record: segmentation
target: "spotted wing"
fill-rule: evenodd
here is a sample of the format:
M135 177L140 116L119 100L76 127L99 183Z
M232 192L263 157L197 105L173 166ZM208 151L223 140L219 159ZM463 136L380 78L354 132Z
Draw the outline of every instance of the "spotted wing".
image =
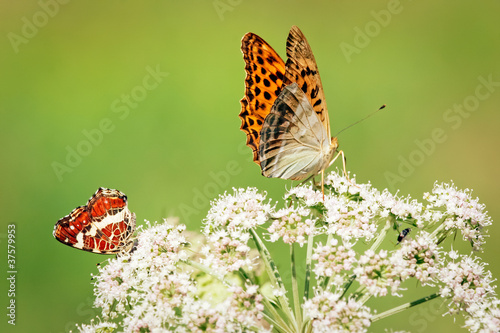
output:
M330 130L329 117L319 72L312 50L307 40L301 31L297 26L292 26L287 39L287 58L284 84L289 84L296 82L308 98L311 105L318 116L330 137Z
M127 201L127 197L119 191L100 188L88 202L87 206L82 206L77 208L57 222L54 229L54 237L59 241L67 245L83 250L101 254L110 254L120 252L128 249L132 245L131 237L135 230L135 215L128 210Z
M255 163L260 164L258 156L261 129L265 119L271 110L273 104L281 90L285 68L284 62L269 44L256 34L248 33L243 37L241 49L244 57L246 74L245 85L245 95L240 102L242 106L239 116L242 121L240 129L246 133L247 137L246 144L253 150L253 159Z
M267 177L273 177L296 180L301 180L316 174L327 166L331 155L330 148L330 139L326 130L311 106L307 97L296 83L294 83L284 88L274 104L270 113L264 123L261 133L261 143L259 151L259 155L263 175Z

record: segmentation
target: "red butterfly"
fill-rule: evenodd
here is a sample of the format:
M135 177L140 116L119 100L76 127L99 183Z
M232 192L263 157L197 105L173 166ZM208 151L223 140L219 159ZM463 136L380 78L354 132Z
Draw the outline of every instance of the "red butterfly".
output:
M130 212L127 205L127 196L118 190L102 188L101 186L89 200L86 206L80 206L75 209L68 215L60 219L55 225L53 235L59 241L67 245L83 250L100 254L112 254L130 251L133 246L132 236L135 230L135 214Z

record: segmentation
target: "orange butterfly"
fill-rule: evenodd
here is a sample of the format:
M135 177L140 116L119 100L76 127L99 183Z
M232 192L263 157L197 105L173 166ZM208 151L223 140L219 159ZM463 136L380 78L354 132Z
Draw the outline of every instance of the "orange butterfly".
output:
M318 68L311 49L305 37L298 27L293 26L290 31L286 45L288 59L286 64L268 43L254 33L247 33L242 40L242 50L246 66L245 95L241 101L242 109L239 115L242 120L241 130L247 134L247 144L253 151L253 159L261 168L263 176L297 180L304 180L321 172L323 184L324 171L336 158L332 159L338 147L337 138L331 136L330 131L329 118Z

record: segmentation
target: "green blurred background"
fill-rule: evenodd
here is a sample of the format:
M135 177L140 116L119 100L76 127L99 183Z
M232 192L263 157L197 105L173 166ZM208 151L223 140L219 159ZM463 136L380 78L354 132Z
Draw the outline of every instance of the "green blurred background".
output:
M66 332L77 323L87 323L99 312L91 307L93 298L90 273L97 273L96 264L107 257L82 252L58 243L52 236L53 224L77 206L83 205L99 186L116 188L128 194L130 209L137 214L139 224L175 215L192 230L198 228L209 207L209 200L232 187L256 186L277 201L291 182L262 177L239 128L240 101L244 91L244 66L239 41L248 30L256 33L270 43L283 57L289 27L297 24L308 38L318 63L329 108L333 134L387 102L388 108L371 119L342 133L338 140L348 159L348 169L357 175L358 182L371 182L380 189L387 187L421 200L422 194L432 188L434 181L454 181L459 188L472 188L496 221L500 221L498 164L500 85L481 86L480 78L500 82L500 2L492 1L290 1L209 0L205 1L43 1L1 2L0 104L1 120L1 265L3 271L0 287L2 313L0 327L1 332ZM372 326L372 332L383 332L384 326L420 332L458 331L450 317L441 318L440 299ZM6 242L7 224L16 224L17 304L16 327L7 325ZM491 238L482 255L495 277L499 277L500 228L494 224L490 229ZM162 72L156 83L146 77L154 70ZM451 111L455 105L464 106L462 114ZM438 131L437 143L430 144L434 131ZM70 150L82 152L69 158ZM86 136L93 134L93 144ZM474 97L478 88L480 99Z

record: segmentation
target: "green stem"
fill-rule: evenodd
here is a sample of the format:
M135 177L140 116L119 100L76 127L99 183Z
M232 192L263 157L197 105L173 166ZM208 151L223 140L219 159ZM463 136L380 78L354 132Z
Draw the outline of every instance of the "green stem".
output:
M321 289L326 290L326 289L328 286L330 279L330 277L324 277L321 282L320 285ZM326 245L330 245L331 239L332 241L333 235L329 233L326 241Z
M294 302L295 315L297 319L297 323L298 327L302 327L302 316L301 312L299 291L297 279L295 259L295 248L294 244L291 244L290 247L291 266L292 276L292 286Z
M266 311L270 314L269 315L265 314L267 322L273 325L275 329L276 329L281 332L293 332L292 328L288 326L288 325L275 309L275 308L267 298L268 297L263 297L263 301L265 308L265 313Z
M330 277L326 276L322 278L321 283L319 283L321 289L323 290L327 290L328 285L330 281Z
M267 297L267 296L260 294L264 297L262 301L265 307L264 314L268 323L272 324L279 332L293 332L286 322L283 319L276 309L271 303ZM244 269L240 268L239 273L245 282L248 281L252 284L256 284L253 280L247 273Z
M430 236L431 240L433 238L437 239L437 244L439 244L446 239L446 238L451 230L445 230L445 226L443 223L445 219L445 216L442 220L440 225L434 230ZM442 233L445 235L441 235L441 236L438 240L437 238L440 233Z
M380 232L375 241L372 245L370 249L371 250L375 252L377 252L376 251L384 239L386 235L388 230L392 227L393 223L392 224L391 218L390 218L386 220L386 223L384 227Z
M313 243L314 237L313 235L312 235L308 237L307 251L306 264L305 278L304 295L304 299L307 300L309 299L311 270L312 264L312 256L314 241Z
M283 327L275 321L274 321L272 317L269 316L264 313L264 318L267 322L273 326L273 330L282 333L286 333L290 332L287 328Z
M351 286L354 281L355 281L357 275L353 274L346 283L345 283L343 288L344 290L342 294L341 299L346 294L348 290Z
M371 294L367 293L365 294L363 294L359 297L358 302L362 304L366 303L372 296Z
M249 230L254 240L256 247L260 254L269 277L272 286L277 289L280 295L276 297L277 301L277 304L286 316L289 322L293 325L296 330L298 330L296 323L295 318L290 308L288 300L286 296L286 290L285 288L278 270L270 254L265 245L260 238L256 232L253 228L249 229Z
M327 238L326 245L330 245L331 239L332 241L333 236L332 234L328 234Z
M372 317L372 322L385 318L392 315L403 311L412 307L423 303L429 301L438 297L440 297L440 293L435 293L430 295L412 302L406 303L404 304L376 315Z
M226 285L230 286L234 285L232 283L224 279L222 275L217 273L208 267L204 265L194 261L188 259L183 261L184 263L201 271L213 277L221 282Z

